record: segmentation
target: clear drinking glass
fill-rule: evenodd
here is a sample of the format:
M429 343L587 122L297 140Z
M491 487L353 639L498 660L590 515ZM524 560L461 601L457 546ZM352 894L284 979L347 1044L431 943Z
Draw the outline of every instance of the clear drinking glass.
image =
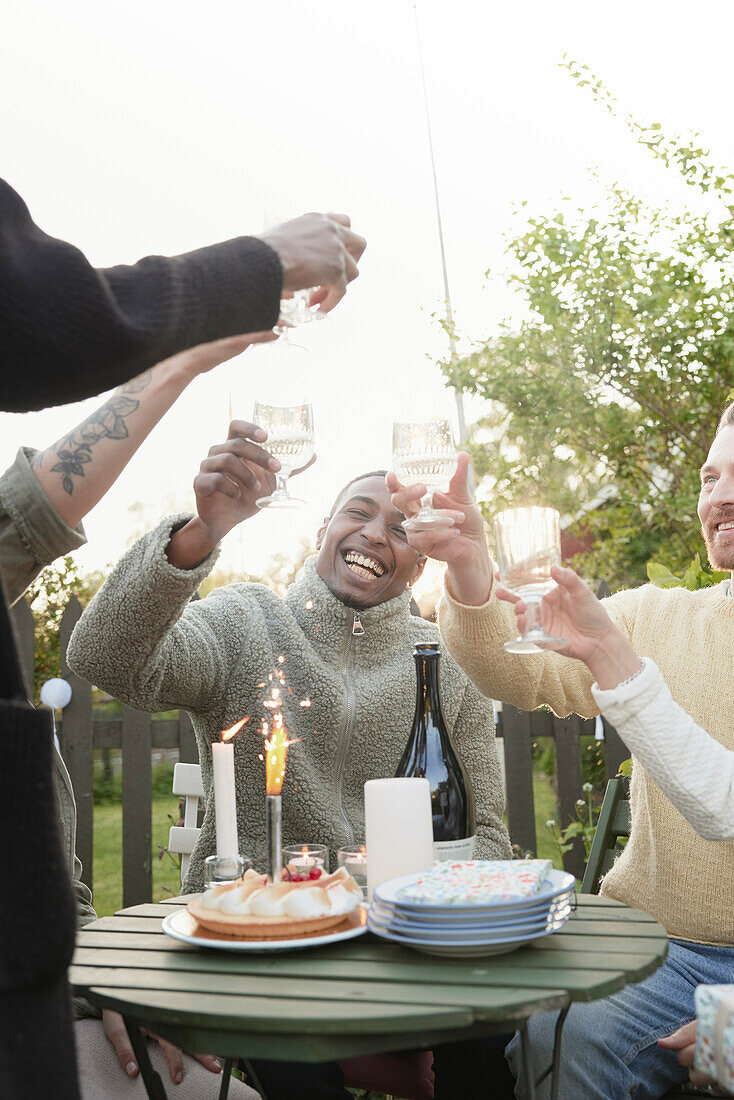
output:
M395 422L393 428L393 470L401 482L407 485L418 482L424 483L428 489L421 501L420 511L414 516L402 522L406 530L425 530L453 526L454 520L436 512L433 506L433 495L435 490L447 485L456 470L456 451L450 420L445 417L421 422Z
M497 558L502 586L520 596L527 606L527 622L525 634L504 644L506 651L518 653L538 652L544 649L562 650L567 644L566 640L548 635L543 629L541 621L541 598L557 586L550 573L551 565L560 564L560 515L555 509L544 507L526 507L503 511L495 517L494 525Z
M317 306L312 308L309 304L310 296L316 288L309 288L296 291L280 300L279 315L274 330L280 336L276 345L292 345L291 329L328 316ZM263 231L266 232L297 216L301 213L300 209L290 209L290 202L283 204L279 203L277 212L267 208L263 216Z
M247 870L253 867L253 861L248 857L244 857L240 855L224 857L215 855L204 858L205 888L208 889L214 886L233 882L241 879Z
M367 886L367 857L366 848L364 844L348 846L337 851L337 861L339 867L344 867L362 889L362 893L366 898Z
M276 475L276 488L272 494L258 499L256 503L258 507L296 507L306 503L299 498L292 497L288 492L287 483L289 476L296 470L307 464L314 454L314 432L312 406L309 402L284 406L269 404L256 399L253 415L254 423L268 431L268 439L264 445L266 450L281 463L281 469Z
M319 307L311 307L309 303L310 297L315 287L294 292L292 297L281 299L278 320L274 330L278 333L281 340L286 343L290 343L290 333L293 328L327 317Z
M328 873L329 857L329 852L326 846L314 843L302 843L283 847L283 862L285 867L291 866L294 875L306 878L310 877L311 872L319 871L323 874Z

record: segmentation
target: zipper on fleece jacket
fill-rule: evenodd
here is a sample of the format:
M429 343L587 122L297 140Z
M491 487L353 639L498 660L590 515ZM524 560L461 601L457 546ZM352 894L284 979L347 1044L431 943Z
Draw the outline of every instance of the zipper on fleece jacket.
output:
M351 630L347 635L342 654L342 673L345 690L345 703L339 736L335 774L336 778L336 796L338 809L347 837L346 843L352 846L355 842L354 829L347 815L344 804L343 780L353 729L356 705L355 693L351 672L353 649L352 638L364 636L365 631L355 610Z

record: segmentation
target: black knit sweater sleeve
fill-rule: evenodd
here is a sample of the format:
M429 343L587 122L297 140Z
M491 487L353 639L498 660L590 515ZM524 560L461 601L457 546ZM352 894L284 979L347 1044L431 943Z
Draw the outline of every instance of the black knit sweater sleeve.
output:
M175 352L213 339L268 329L277 322L283 270L276 252L258 238L240 237L174 257L149 256L132 265L95 270L76 247L48 236L35 225L22 198L0 179L0 410L25 411L85 398L115 386Z

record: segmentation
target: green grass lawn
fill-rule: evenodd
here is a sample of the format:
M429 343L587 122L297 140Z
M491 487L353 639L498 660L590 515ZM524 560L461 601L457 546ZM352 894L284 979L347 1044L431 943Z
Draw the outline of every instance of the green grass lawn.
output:
M108 915L122 908L122 808L120 802L105 802L96 804L94 810L94 839L93 894L95 908L99 916ZM155 797L152 804L153 870L153 901L180 893L180 872L177 864L165 852L162 859L158 860L158 844L167 845L169 828L172 823L167 814L178 817L178 798L171 795Z
M94 850L93 883L94 905L99 916L110 915L122 907L122 806L117 801L103 801L94 805ZM180 875L178 867L167 853L158 859L158 844L166 846L171 822L169 814L176 818L178 814L178 799L171 795L157 795L152 803L153 869L153 901L180 893ZM535 775L534 780L536 831L539 857L551 859L555 866L562 867L558 849L545 823L550 817L556 817L554 794L549 780L545 776Z
M550 781L546 776L535 774L533 778L536 833L538 852L538 857L550 859L557 868L562 869L562 861L558 846L545 822L550 819L559 819L555 801L555 795Z

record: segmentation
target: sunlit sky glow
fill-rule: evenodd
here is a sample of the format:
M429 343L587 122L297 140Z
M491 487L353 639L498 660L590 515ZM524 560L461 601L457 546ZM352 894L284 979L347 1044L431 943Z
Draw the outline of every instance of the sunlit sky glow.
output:
M23 196L42 228L81 247L96 265L131 262L148 253L173 254L248 231L259 232L265 219L318 208L346 211L369 242L360 278L328 322L302 331L309 352L303 387L314 403L319 461L298 486L309 505L301 511L259 516L226 542L224 563L257 573L273 551L289 551L314 530L341 484L362 470L388 465L392 420L452 406L434 362L445 351L445 338L431 318L444 297L411 0L288 2L133 0L119 7L82 0L1 0L0 62L2 174ZM673 132L698 129L718 160L732 164L730 52L734 19L730 4L657 2L477 4L476 0L418 0L455 315L465 342L489 335L500 318L520 315L521 307L502 280L503 236L513 229L513 208L526 199L529 211L548 212L566 195L582 205L599 199L600 187L585 170L596 164L601 180L618 180L655 201L685 202L685 190L557 67L564 52L598 72L626 109ZM97 568L117 558L131 533L154 523L160 513L192 502L191 481L210 445L225 438L230 390L234 413L248 419L268 369L247 355L192 384L86 524L90 545L77 554L83 568ZM8 464L21 443L46 446L93 409L95 401L24 416L0 415L0 463Z

